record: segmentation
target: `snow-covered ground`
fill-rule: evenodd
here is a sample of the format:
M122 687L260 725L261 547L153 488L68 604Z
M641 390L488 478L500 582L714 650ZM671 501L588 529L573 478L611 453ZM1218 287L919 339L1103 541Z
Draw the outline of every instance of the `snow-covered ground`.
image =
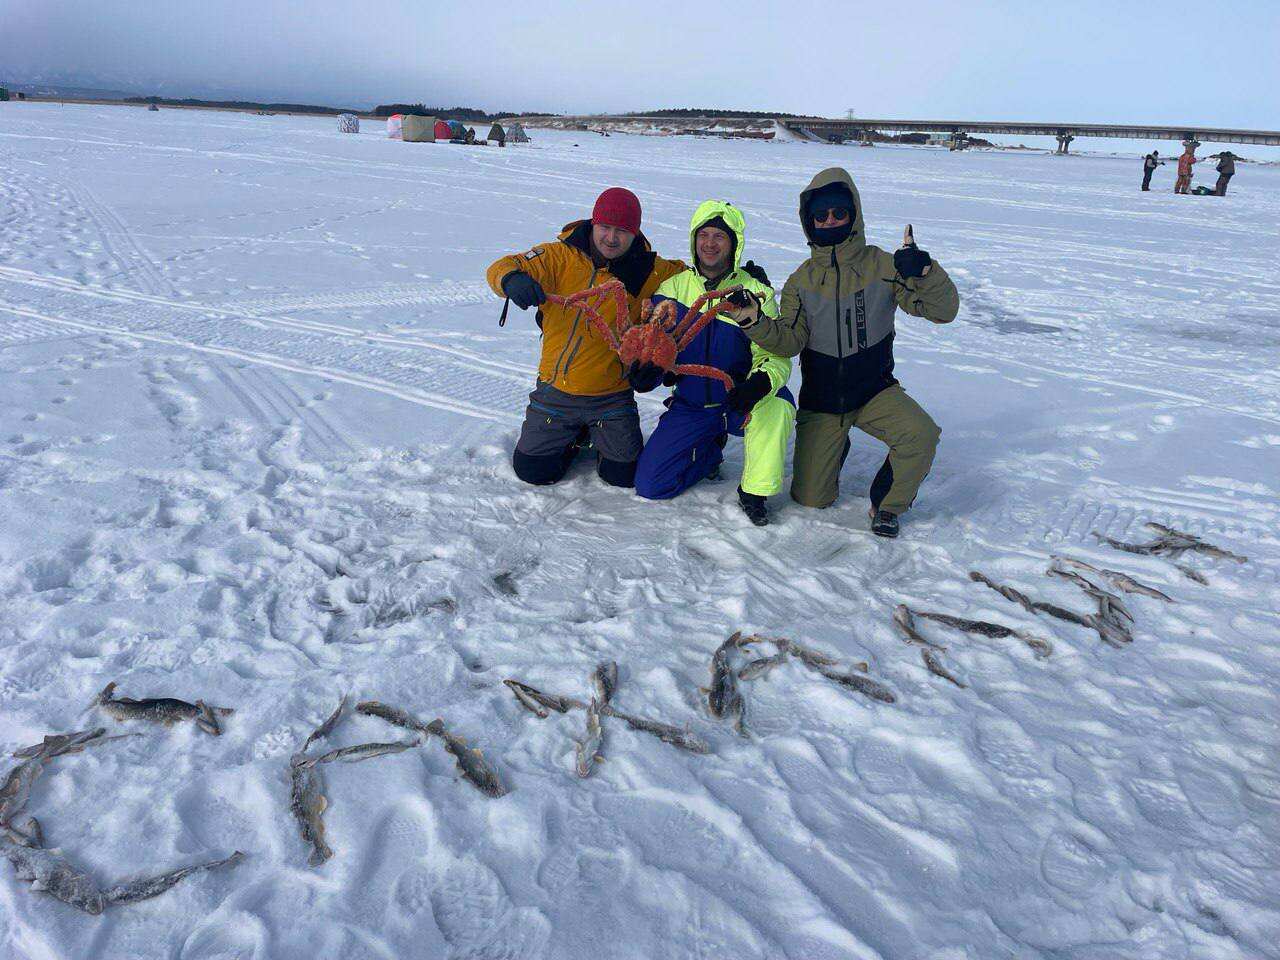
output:
M1244 960L1280 956L1280 614L1280 169L1243 166L1226 199L1173 196L1169 168L1142 194L1138 160L549 133L507 150L386 141L378 124L344 137L332 119L5 103L0 115L0 741L5 754L48 733L97 725L143 734L53 761L30 798L49 841L102 884L245 851L243 865L192 877L156 899L90 917L33 890L0 861L0 956L28 958L763 958ZM516 311L502 330L482 272L494 257L550 238L611 183L635 188L656 247L682 257L694 202L722 196L745 209L751 255L780 283L806 254L796 217L796 193L816 170L847 165L862 188L871 239L892 249L907 222L961 288L961 317L946 328L899 316L899 377L944 427L941 453L898 542L867 534L864 492L883 450L857 436L836 507L815 513L776 497L774 526L752 528L734 501L740 445L730 444L726 480L659 504L601 485L585 461L557 488L521 486L508 463L539 348L531 316ZM289 808L289 756L345 693L440 718L483 751L513 792L489 800L462 779L437 740L401 754L327 769L330 862L314 869ZM798 640L868 669L898 697L884 705L839 688L793 662L746 685L749 737L707 716L702 692L713 648L738 628ZM583 713L534 718L500 684L508 676L581 699L600 660L619 662L618 708L688 726L711 743L709 756L687 754L605 717L604 763L585 781L572 772ZM1155 584L1177 602L1132 596L1134 643L1113 650L1087 629L1028 613L967 578L972 569L1079 612L1091 607L1077 586L1043 575L1052 554L1072 555ZM1043 661L1021 644L923 625L964 690L929 674L889 619L897 603L1026 628L1055 646ZM236 708L223 736L110 720L88 703L112 679L126 696L173 696ZM1191 531L1250 558L1245 564L1187 555L1209 584L1188 580L1169 560L1118 553L1090 535L1148 540L1147 519ZM330 740L336 746L404 735L370 717L354 716ZM642 401L647 430L662 409Z

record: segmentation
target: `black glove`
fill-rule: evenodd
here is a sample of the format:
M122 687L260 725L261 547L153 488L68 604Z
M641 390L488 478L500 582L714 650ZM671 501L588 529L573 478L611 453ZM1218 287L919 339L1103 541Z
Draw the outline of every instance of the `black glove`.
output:
M628 382L633 390L638 393L646 393L652 391L664 377L664 370L656 364L650 363L642 363L635 361L631 365L626 374Z
M767 286L771 286L770 282L766 273L762 267L750 260L741 266L741 269L751 277L761 283Z
M771 379L765 371L758 371L743 380L737 381L735 387L728 392L725 403L734 413L747 414L759 401L772 392Z
M673 371L667 371L662 374L661 384L666 387L670 387L676 384L678 377Z
M893 257L896 271L905 279L923 277L926 269L932 262L930 255L917 247L912 246L900 249L894 252Z
M541 305L546 302L546 295L538 281L528 274L522 271L517 270L509 273L503 278L501 285L504 293L516 306L523 310L535 305Z

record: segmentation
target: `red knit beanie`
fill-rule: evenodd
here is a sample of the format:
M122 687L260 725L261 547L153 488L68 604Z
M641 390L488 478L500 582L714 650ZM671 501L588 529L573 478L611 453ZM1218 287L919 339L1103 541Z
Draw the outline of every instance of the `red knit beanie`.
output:
M602 192L597 199L592 214L592 223L616 227L634 234L639 234L641 219L641 207L638 198L629 190L619 187L611 187Z

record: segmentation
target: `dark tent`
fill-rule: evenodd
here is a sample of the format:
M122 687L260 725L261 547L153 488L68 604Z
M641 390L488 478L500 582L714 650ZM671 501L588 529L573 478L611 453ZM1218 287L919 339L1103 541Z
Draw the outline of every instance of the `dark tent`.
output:
M506 140L506 134L502 127L499 123L495 122L492 126L487 137L488 141L496 141L501 144L504 144Z

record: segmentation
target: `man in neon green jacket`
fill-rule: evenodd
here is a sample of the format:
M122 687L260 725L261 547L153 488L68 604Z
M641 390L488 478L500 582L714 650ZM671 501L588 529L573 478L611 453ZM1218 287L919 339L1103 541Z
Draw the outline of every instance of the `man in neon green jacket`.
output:
M728 434L744 437L744 468L738 492L740 505L754 525L768 524L766 498L780 491L787 444L795 419L795 402L786 386L792 362L753 344L727 312L706 326L680 353L676 363L706 365L726 370L737 385L730 391L717 379L687 375L678 377L668 407L641 453L636 469L636 493L648 499L671 499L718 469ZM655 303L669 298L677 303L677 315L682 318L690 305L706 291L740 286L755 298L750 308L773 318L779 316L773 289L757 278L761 272L751 264L741 267L746 225L741 212L730 203L710 199L696 209L689 228L694 267L664 280L653 298Z

